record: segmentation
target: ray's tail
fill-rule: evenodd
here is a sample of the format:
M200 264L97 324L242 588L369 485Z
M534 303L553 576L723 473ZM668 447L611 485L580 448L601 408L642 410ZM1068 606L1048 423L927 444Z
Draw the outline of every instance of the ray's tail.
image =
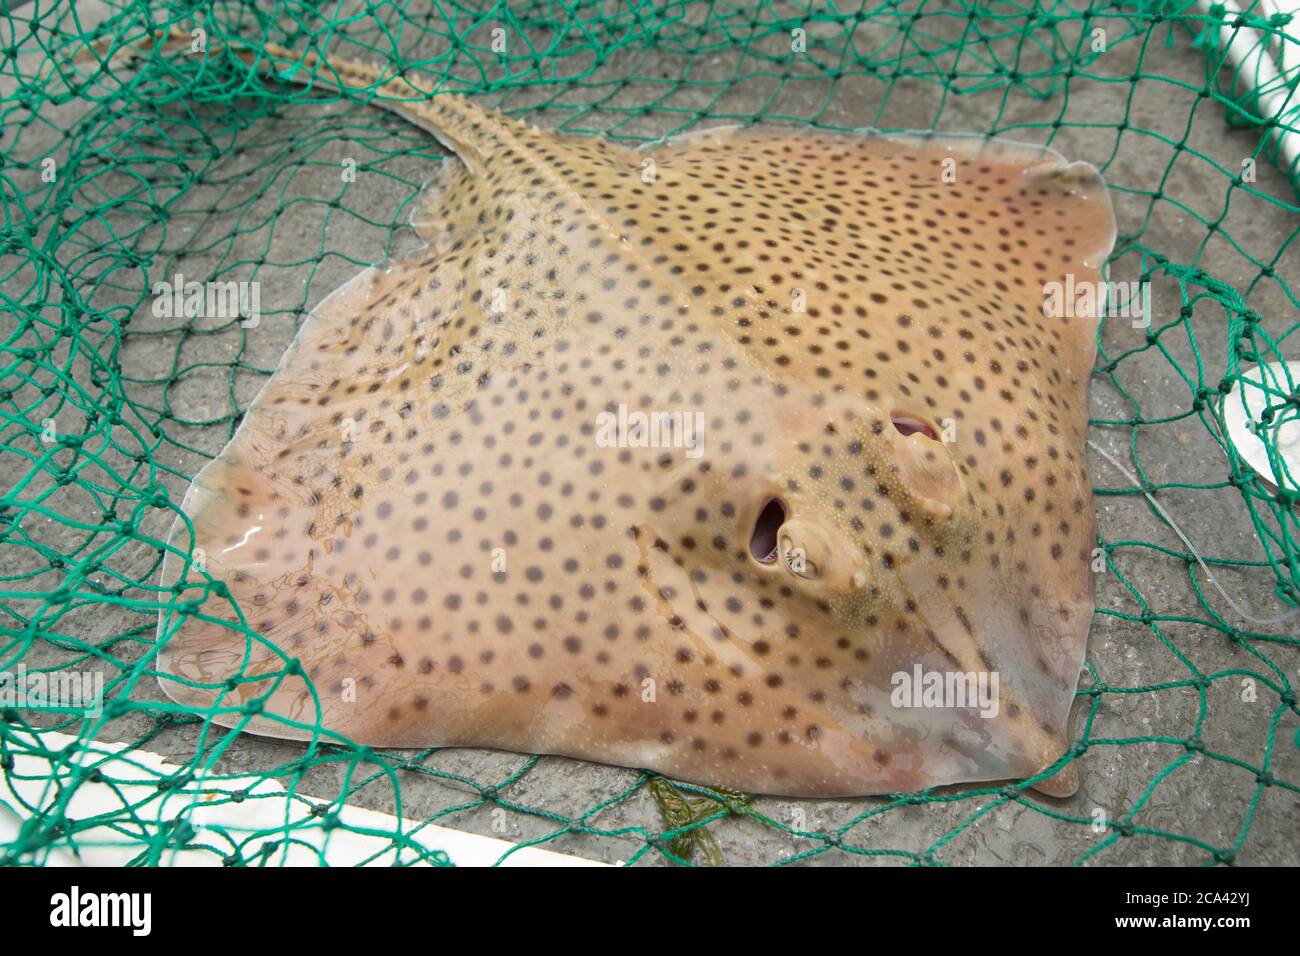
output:
M431 76L427 86L421 85L404 72L395 74L389 65L380 67L341 57L322 56L311 50L298 52L270 42L258 47L220 42L205 44L203 49L195 50L196 37L177 26L112 50L113 37L106 37L77 55L75 63L97 61L109 68L155 52L166 56L187 55L212 57L224 51L258 70L283 81L309 86L320 86L346 93L369 92L374 104L402 116L436 137L477 175L486 171L490 155L517 148L519 136L529 131L527 125L506 116L498 109L486 110L457 93L436 91Z

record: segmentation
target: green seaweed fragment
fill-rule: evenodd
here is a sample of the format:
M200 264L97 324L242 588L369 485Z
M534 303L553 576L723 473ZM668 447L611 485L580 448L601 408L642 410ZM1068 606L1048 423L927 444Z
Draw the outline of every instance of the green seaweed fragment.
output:
M720 813L733 813L748 805L753 796L726 788L691 788L691 792L700 795L692 800L666 778L656 777L649 781L650 790L660 810L666 833L676 833L666 841L665 847L671 857L688 863L693 862L697 850L702 857L702 866L721 866L724 861L715 840L702 822Z

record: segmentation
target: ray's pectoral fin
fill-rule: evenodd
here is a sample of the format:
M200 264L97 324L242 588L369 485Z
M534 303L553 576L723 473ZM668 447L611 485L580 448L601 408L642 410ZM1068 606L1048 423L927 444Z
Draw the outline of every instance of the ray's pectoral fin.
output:
M1075 763L1071 763L1052 776L1044 779L1035 784L1033 788L1044 795L1056 798L1066 798L1074 795L1078 790L1080 783L1079 772Z
M402 500L415 469L406 449L426 458L432 451L437 419L451 414L451 399L429 398L444 361L440 344L466 334L451 325L462 311L461 270L454 258L433 253L416 262L366 269L324 300L307 319L227 447L196 476L183 506L193 525L195 556L202 555L204 568L188 573L189 582L222 581L229 596L209 590L198 616L192 617L160 648L158 663L162 687L169 697L186 706L235 708L257 697L263 712L247 729L271 736L300 739L310 735L273 718L279 716L328 727L356 738L367 735L377 708L348 705L340 689L348 679L368 682L357 694L379 700L386 685L400 678L391 642L384 641L366 599L382 586L362 544L380 501ZM162 577L166 586L179 580L189 530L178 520ZM295 658L319 695L322 717L307 682L285 669ZM244 717L234 710L214 716L214 722L230 727ZM234 604L245 614L247 629L238 621Z
M1116 224L1112 207L1106 187L1098 170L1087 162L1065 163L1058 156L1025 169L1021 192L1032 194L1045 215L1055 215L1060 208L1068 211L1075 252L1085 267L1099 269L1112 250L1116 235Z
M237 453L227 452L200 471L185 498L185 509L195 529L190 552L190 531L180 519L174 525L162 573L164 586L187 582L182 598L201 597L200 609L160 645L157 666L161 688L174 702L195 710L219 709L212 721L228 728L247 718L247 729L270 736L304 739L309 735L256 714L262 708L308 724L316 721L316 710L303 679L293 674L290 664L320 615L322 592L310 557L294 569L273 551L272 540L288 516L302 514L302 506L276 490L272 475L252 463L261 462L266 432L246 431ZM178 554L192 553L188 571ZM165 618L160 621L160 640L164 636Z
M1071 371L1074 376L1087 376L1093 362L1096 332L1101 312L1100 302L1093 309L1063 308L1056 315L1048 305L1055 296L1068 296L1071 285L1082 288L1100 280L1103 267L1115 244L1117 228L1111 201L1098 170L1085 162L1066 163L1058 156L1025 168L1018 186L1021 195L1030 199L1044 221L1058 220L1069 224L1068 247L1061 255L1064 272L1055 292L1045 289L1045 311L1061 322L1066 343L1072 347L1065 357L1078 356L1078 366Z

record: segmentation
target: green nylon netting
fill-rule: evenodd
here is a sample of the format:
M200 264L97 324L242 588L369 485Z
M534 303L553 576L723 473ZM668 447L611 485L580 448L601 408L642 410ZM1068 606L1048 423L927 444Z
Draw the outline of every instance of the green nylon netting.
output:
M0 23L0 202L0 670L103 675L105 711L92 718L70 707L13 706L0 712L0 765L44 784L39 805L5 797L17 828L0 862L43 862L55 848L82 850L89 831L143 865L185 846L220 864L274 864L310 831L337 832L342 801L395 814L400 824L377 834L407 862L448 860L413 843L430 822L613 861L781 863L801 860L1202 862L1296 861L1298 618L1263 627L1240 616L1149 501L1103 458L1091 457L1104 570L1073 730L1083 790L1058 802L1010 784L821 804L711 792L616 768L476 751L383 752L324 745L308 748L228 733L161 697L152 669L160 607L174 629L200 593L159 590L164 541L191 475L223 446L307 311L360 267L410 248L409 207L444 151L367 98L268 82L223 55L143 62L109 71L73 57L101 36L123 43L168 24L203 25L212 44L229 36L408 66L536 123L638 143L713 121L972 131L1043 143L1100 167L1112 189L1121 231L1110 274L1152 283L1151 327L1106 320L1093 387L1093 435L1185 529L1228 594L1257 618L1275 618L1297 602L1296 494L1262 483L1223 437L1220 398L1253 363L1284 358L1296 324L1296 185L1277 134L1300 134L1291 88L1270 99L1226 58L1221 27L1254 31L1278 63L1298 54L1284 16L1211 4L880 0L851 3L644 2L384 3L10 3ZM88 817L71 811L78 788L118 784L119 763L100 773L31 733L49 730L161 754L182 769ZM214 807L256 800L248 776L317 797L250 834L208 829L198 843L188 813L155 813L164 795L190 786ZM177 272L193 280L260 281L262 321L155 318L150 288ZM1300 393L1278 386L1261 434L1296 417Z

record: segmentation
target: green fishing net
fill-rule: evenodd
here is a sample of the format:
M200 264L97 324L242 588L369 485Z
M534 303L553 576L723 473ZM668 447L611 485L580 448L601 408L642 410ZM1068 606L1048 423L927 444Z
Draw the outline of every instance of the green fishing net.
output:
M7 1L0 35L0 676L40 678L51 691L44 699L0 698L0 863L44 863L61 854L149 865L179 858L225 866L328 861L348 837L365 837L372 852L349 862L457 863L440 826L619 863L1298 863L1295 808L1300 797L1297 606L1296 489L1281 455L1300 397L1289 375L1251 370L1292 357L1296 304L1300 27L1278 8L1252 3L948 0L521 2L52 3ZM1099 516L1097 609L1070 733L1082 785L1076 797L1055 801L1012 781L858 800L799 801L708 790L617 767L469 749L384 752L332 743L307 746L230 733L164 698L154 676L154 651L217 584L193 569L183 590L159 588L165 541L191 476L223 447L308 311L359 269L416 247L409 210L445 155L429 136L374 105L372 92L340 93L270 80L221 51L225 38L394 64L540 125L637 144L704 125L764 122L825 128L976 132L1043 144L1099 167L1112 190L1120 231L1109 277L1149 285L1149 322L1107 317L1093 384L1090 464ZM258 284L259 321L159 314L155 285L173 279ZM1250 417L1277 485L1248 466L1223 421L1243 376L1265 381ZM193 53L104 65L106 52L174 24L196 33ZM52 691L74 677L93 685L102 707L67 706Z

